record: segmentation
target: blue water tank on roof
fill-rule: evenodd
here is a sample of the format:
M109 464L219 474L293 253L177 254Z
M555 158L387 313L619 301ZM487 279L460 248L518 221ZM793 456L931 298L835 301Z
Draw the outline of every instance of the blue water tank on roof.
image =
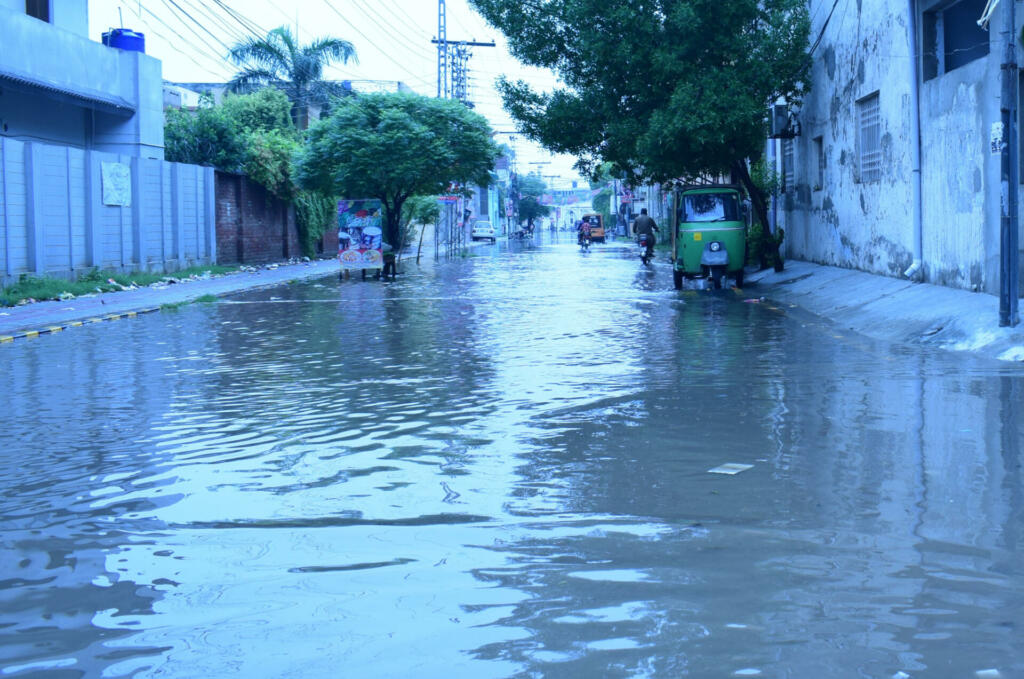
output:
M144 34L130 29L120 28L116 28L102 34L102 41L104 45L124 50L145 53L145 43Z

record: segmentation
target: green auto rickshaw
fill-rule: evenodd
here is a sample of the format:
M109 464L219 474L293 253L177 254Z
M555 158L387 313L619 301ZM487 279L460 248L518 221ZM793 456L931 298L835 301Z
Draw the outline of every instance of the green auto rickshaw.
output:
M742 195L737 185L712 184L682 187L675 193L675 227L673 231L673 274L675 289L682 289L684 278L707 278L717 290L722 288L724 279L728 276L734 279L737 287L743 287L746 254L747 222L748 211L742 200Z

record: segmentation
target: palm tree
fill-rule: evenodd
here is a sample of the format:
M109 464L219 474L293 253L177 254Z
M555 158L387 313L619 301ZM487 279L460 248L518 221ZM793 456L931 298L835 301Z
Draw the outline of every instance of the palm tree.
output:
M264 39L249 38L236 44L229 52L230 59L242 68L229 82L229 89L235 92L247 92L267 85L277 87L287 95L292 103L292 117L299 130L308 127L310 103L325 107L333 96L344 96L349 93L339 83L323 80L323 68L338 59L343 63L357 60L353 44L340 38L325 37L303 46L299 45L295 37L287 27L279 27L270 31Z

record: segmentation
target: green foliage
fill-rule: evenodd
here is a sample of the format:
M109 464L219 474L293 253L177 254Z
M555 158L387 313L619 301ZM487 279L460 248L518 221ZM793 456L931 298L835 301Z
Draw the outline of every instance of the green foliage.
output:
M415 195L438 195L447 191L450 182L488 184L490 170L497 153L486 119L459 102L408 94L375 94L341 100L332 115L315 123L309 130L307 145L299 157L294 176L300 186L330 195L381 199L385 210L384 240L397 247L400 242L402 211L405 202Z
M225 98L222 105L223 112L241 131L256 132L267 132L274 131L288 137L297 138L298 132L291 119L291 103L284 93L276 89L267 87L245 95L230 95Z
M317 191L297 191L294 196L297 228L299 235L300 245L305 255L311 257L315 255L315 244L327 230L336 227L337 199Z
M252 94L227 97L222 105L215 106L208 100L195 113L171 108L166 111L165 136L165 155L168 160L201 165L211 165L222 171L245 174L282 200L291 200L294 190L291 174L293 157L300 148L300 137L289 116L290 103L285 95L275 90L267 89Z
M308 121L308 109L311 104L327 106L332 97L343 97L348 93L337 83L323 79L323 69L335 61L343 63L356 60L355 49L351 43L343 39L330 37L320 38L306 45L299 45L295 37L287 27L280 27L270 31L264 39L248 38L236 44L229 53L230 58L242 68L228 84L233 92L245 92L269 86L284 92L291 104L291 115L296 127L304 129Z
M291 201L296 193L291 175L293 158L301 147L297 140L285 132L277 130L247 132L245 136L246 144L246 151L242 169L249 178L265 187L275 196L286 201Z
M760 193L763 199L766 200L772 197L778 197L782 191L782 176L774 167L769 165L763 157L751 166L750 174L753 184Z
M519 178L518 185L520 196L518 206L519 218L521 222L528 222L547 215L551 212L551 207L541 204L539 199L547 189L545 182L539 177L531 175L524 175Z
M781 228L771 235L766 224L767 212L753 222L748 232L748 263L766 266L781 266L781 257L779 250L785 233ZM779 196L782 191L782 178L779 172L763 158L751 165L750 176L754 189L758 192L763 203L767 204L770 198Z
M229 172L240 172L244 163L246 150L244 137L236 122L232 120L221 106L204 105L194 112L170 108L165 111L165 157L167 161L211 166Z
M403 206L399 239L395 249L398 250L414 241L418 234L418 229L426 225L435 223L440 218L440 207L436 196L412 196Z
M807 49L810 24L806 0L655 0L638 4L633 0L548 0L539 4L503 0L469 0L480 13L507 36L513 54L526 64L556 70L565 86L549 94L536 91L524 81L501 80L499 85L506 107L527 135L552 150L580 156L580 169L590 173L603 160L629 172L632 183L722 172L744 158L758 156L765 139L767 106L781 96L795 102L808 84L810 58Z

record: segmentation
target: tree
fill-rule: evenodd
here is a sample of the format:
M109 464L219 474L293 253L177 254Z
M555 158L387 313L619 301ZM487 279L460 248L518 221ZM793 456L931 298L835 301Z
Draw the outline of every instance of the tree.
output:
M199 108L193 112L172 108L165 111L165 157L167 161L211 166L230 172L239 172L245 162L246 148L242 132L237 125L226 113L222 107L213 105L212 100L207 97L202 100Z
M264 39L249 38L236 44L229 52L231 60L243 68L230 80L229 87L234 92L246 92L266 86L272 86L284 92L292 104L291 116L297 128L304 129L308 124L308 111L310 104L327 105L333 97L343 97L347 92L340 84L323 80L323 68L335 61L345 63L356 60L354 45L346 40L330 37L321 38L308 45L300 46L295 37L286 26L272 29Z
M251 132L266 132L275 131L287 136L298 138L298 132L291 117L291 102L284 93L274 88L262 88L250 94L226 96L222 103L223 111L240 129Z
M438 195L450 191L450 183L488 185L491 168L498 151L491 138L487 120L458 101L436 99L410 94L373 94L341 100L333 114L311 126L306 146L298 159L295 176L299 186L349 198L378 198L385 208L385 240L397 248L401 241L402 210L406 201L413 195Z
M599 161L610 161L634 181L661 181L731 171L747 185L759 215L766 221L766 208L751 184L744 161L759 157L766 135L767 106L780 98L797 102L808 82L810 59L808 48L809 19L806 0L653 0L639 4L634 0L548 0L542 3L505 0L469 0L480 13L507 36L513 54L527 64L556 70L566 86L551 93L537 92L523 81L500 80L499 86L506 107L526 134L551 150L578 155L580 170L592 173Z
M518 187L520 196L518 205L519 219L523 221L531 222L539 217L547 216L550 212L550 207L542 204L540 200L547 188L545 183L540 177L528 175L520 176Z

